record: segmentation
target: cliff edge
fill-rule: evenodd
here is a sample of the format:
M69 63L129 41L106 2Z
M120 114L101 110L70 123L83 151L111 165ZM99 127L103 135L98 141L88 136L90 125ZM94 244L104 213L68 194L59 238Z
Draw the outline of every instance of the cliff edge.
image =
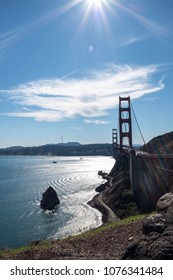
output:
M129 154L124 153L119 155L112 169L108 175L111 179L107 185L107 186L102 192L101 190L102 198L103 202L115 213L117 217L121 219L130 216L138 214L142 212L147 212L153 210L155 206L153 206L153 209L140 209L137 199L139 200L139 198L135 197L131 189L130 175L129 172L130 163ZM147 147L149 152L156 154L173 154L173 132L170 132L163 135L154 138L150 141L144 146L140 149L145 152ZM105 210L100 205L98 199L98 195L93 198L91 205L102 211L104 217ZM167 190L171 188L171 184L170 186L165 186ZM106 220L105 218L102 220Z

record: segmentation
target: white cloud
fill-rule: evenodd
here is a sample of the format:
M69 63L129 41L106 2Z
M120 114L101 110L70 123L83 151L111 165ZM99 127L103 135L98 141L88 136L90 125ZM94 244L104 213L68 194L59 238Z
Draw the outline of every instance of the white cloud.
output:
M72 127L69 128L76 130L83 130L83 127L70 126Z
M108 121L100 120L99 120L85 119L84 122L88 124L91 124L102 125L110 123Z
M150 102L153 101L153 102L159 99L159 97L157 96L153 96L155 97L148 97L143 100L148 101Z
M31 117L38 121L59 121L66 118L69 119L81 116L85 118L96 118L107 115L110 109L115 108L118 104L120 95L125 96L130 95L132 99L140 98L141 96L158 91L164 88L164 85L161 78L156 83L154 75L160 71L159 67L156 65L141 66L137 67L126 65L113 65L108 65L106 69L101 71L91 71L83 78L70 79L68 75L66 79L55 78L32 81L24 84L18 85L8 90L0 90L3 99L4 93L8 99L17 106L17 111L13 112L6 112L5 115L19 117Z

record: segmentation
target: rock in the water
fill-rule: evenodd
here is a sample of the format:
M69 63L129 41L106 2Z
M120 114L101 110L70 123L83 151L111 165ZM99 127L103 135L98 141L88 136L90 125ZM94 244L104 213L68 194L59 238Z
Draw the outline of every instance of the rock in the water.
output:
M60 204L60 201L55 190L50 186L43 194L43 197L40 204L41 208L45 210L54 210L57 205Z
M99 186L94 190L97 192L101 192L105 190L108 186L107 182L105 183L104 183Z
M134 242L129 246L127 248L122 258L123 259L134 259L139 260L143 259L147 260L151 259L152 260L173 260L173 201L173 193L167 193L158 200L157 205L157 210L159 213L153 215L146 218L143 222L142 229L143 227L143 234L140 239Z

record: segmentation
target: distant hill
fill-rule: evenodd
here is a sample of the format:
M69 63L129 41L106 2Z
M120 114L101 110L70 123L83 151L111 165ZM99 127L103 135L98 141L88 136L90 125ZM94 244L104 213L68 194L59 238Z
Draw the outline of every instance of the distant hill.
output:
M76 147L74 146L79 146L83 145L77 142L68 142L66 143L58 143L58 145L63 146L69 146Z
M83 145L77 142L67 142L69 143L52 144L48 144L40 146L34 147L36 146L30 147L20 147L22 146L11 147L0 149L0 155L29 155L60 156L79 156L102 155L111 156L112 154L112 144L93 144Z
M22 146L11 146L13 147L8 147L4 149L10 151L15 151L22 148Z

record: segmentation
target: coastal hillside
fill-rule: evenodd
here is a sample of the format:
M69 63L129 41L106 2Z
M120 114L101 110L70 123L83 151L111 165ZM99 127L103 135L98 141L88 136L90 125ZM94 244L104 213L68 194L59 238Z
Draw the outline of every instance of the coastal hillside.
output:
M110 176L112 177L112 181L111 185L102 192L102 196L103 200L114 212L120 219L137 214L139 213L135 200L135 198L132 193L131 188L130 178L129 171L129 166L130 162L129 159L130 158L123 154L118 157L114 166L109 175Z
M173 154L173 131L168 133L167 133L156 137L151 140L145 145L142 148L142 150L150 153L161 154Z
M32 243L25 247L12 250L6 250L0 251L0 260L66 260L113 260L117 260L121 259L128 245L135 239L139 239L142 233L141 221L144 219L144 216L137 216L113 223L104 225L98 228L76 236L72 236L67 238L49 241L36 241Z
M129 169L130 161L128 156L122 153L117 159L115 164L109 174L112 179L111 184L108 184L108 187L101 193L103 201L108 205L119 218L124 218L141 212L141 209L139 209L139 203L134 196L131 190L131 185L130 180ZM147 146L152 153L165 154L173 154L173 132L171 132L154 138L148 142ZM144 152L146 148L145 146L142 149ZM164 186L168 189L170 186ZM146 211L143 208L142 211ZM155 209L149 209L154 210Z
M163 224L163 220L158 222L158 213L155 217L156 220L153 220L153 216L145 219L144 216L133 216L140 211L131 190L129 171L129 157L123 154L118 157L116 162L112 169L108 175L107 188L95 196L92 201L92 205L102 210L104 215L107 214L104 210L104 202L108 207L113 210L113 211L120 220L109 224L106 224L99 228L81 235L62 240L55 240L48 242L44 242L36 241L24 248L18 249L13 251L9 250L0 251L0 259L84 259L159 259L160 252L166 252L162 259L172 259L172 235L170 238L170 232L172 231L172 227ZM149 142L154 151L165 151L164 147L172 147L172 132L165 135L156 137ZM136 254L139 252L146 252L145 247L148 247L148 255L140 256ZM152 253L158 252L157 247L159 247L161 251L159 251L158 257L153 257ZM98 204L102 199L103 202L99 208ZM149 229L149 233L144 232L145 228ZM159 230L165 230L162 235ZM151 226L151 222L155 222L154 226ZM152 250L151 243L151 239L154 250ZM159 232L153 234L154 230ZM141 217L139 220L134 217ZM161 241L157 242L159 237ZM169 154L170 150L166 149ZM164 220L166 224L168 222ZM136 255L134 256L134 251Z

